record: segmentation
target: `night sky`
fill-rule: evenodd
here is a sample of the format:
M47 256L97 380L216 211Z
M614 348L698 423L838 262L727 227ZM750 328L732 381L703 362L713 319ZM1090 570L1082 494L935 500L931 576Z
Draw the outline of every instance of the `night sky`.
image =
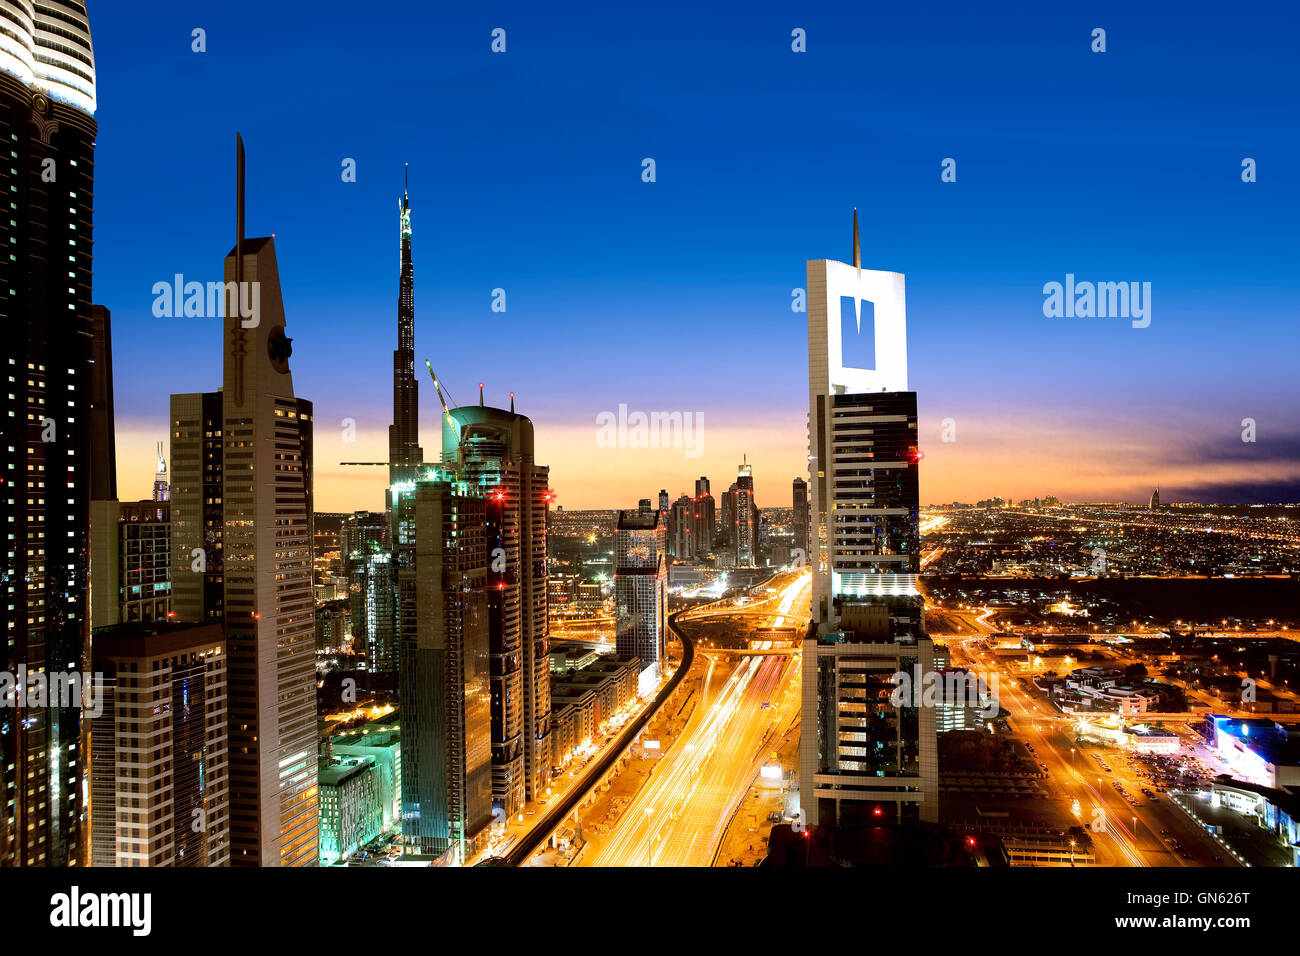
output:
M384 469L342 473L335 462L386 457L398 286L398 200L409 161L416 275L416 343L426 455L438 447L437 400L421 366L427 357L460 403L510 400L537 423L539 455L565 508L630 507L664 487L675 497L703 473L724 491L745 453L754 467L759 506L789 504L791 478L806 472L807 316L790 310L808 258L850 259L852 207L860 209L863 265L907 274L910 384L919 394L923 502L1055 494L1066 500L1143 500L1158 483L1164 500L1300 501L1300 435L1296 378L1300 146L1295 3L1209 4L996 4L856 4L856 13L800 4L570 4L312 3L237 0L90 2L98 75L95 300L112 309L121 497L147 497L172 392L214 390L220 383L220 320L153 317L154 283L216 279L233 240L234 131L248 144L248 234L276 234L296 393L316 402L316 502L320 511L383 507ZM1151 326L1137 330L1124 318L1045 318L1043 286L1070 273L1081 280L1152 283ZM703 414L703 451L599 447L596 417L619 408ZM941 160L955 158L957 182L940 182ZM1256 159L1258 182L1242 183L1243 158ZM193 29L206 30L207 53L191 52ZM806 30L807 53L791 52L793 29ZM495 27L506 29L506 53L490 51ZM1091 52L1095 27L1106 29L1106 53ZM1255 419L1257 442L1241 442L1244 418ZM641 181L645 157L655 159L657 182ZM356 419L356 443L343 442L343 419ZM957 441L941 442L943 419L954 419ZM506 290L506 312L491 311L496 288ZM357 182L342 179L346 158L357 161Z

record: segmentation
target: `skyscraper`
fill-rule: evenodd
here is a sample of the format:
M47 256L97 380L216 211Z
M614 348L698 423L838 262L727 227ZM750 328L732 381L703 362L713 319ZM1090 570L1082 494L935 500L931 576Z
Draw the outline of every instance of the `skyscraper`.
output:
M94 323L91 300L96 89L94 57L85 4L76 0L11 0L0 5L0 133L10 154L0 168L0 184L11 207L3 219L5 255L0 257L0 324L3 328L7 384L0 424L0 472L11 485L0 499L6 535L2 578L7 594L0 607L5 637L0 657L5 672L51 675L85 670L88 632L89 505L92 489L93 355ZM0 715L0 865L62 865L83 862L82 721L77 707L26 708L19 706Z
M91 776L92 860L94 866L226 866L229 861L227 658L221 627L217 624L170 625L160 622L152 624L133 623L95 631L94 670L103 676L102 712L93 719Z
M668 551L678 562L688 562L696 559L696 512L695 503L690 497L683 493L671 506L668 512Z
M450 853L452 861L461 862L475 850L491 823L493 787L493 689L489 643L487 502L477 486L429 468L428 476L392 488L400 532L397 544L401 614L399 679L402 705L402 834L404 853L412 858L438 858Z
M418 431L418 385L414 371L414 277L411 244L412 238L409 187L404 193L399 205L400 239L400 261L398 315L398 346L393 355L393 421L389 429L389 486L415 479L423 460Z
M709 478L701 476L695 483L695 514L694 537L697 558L713 554L716 531L716 503L710 492Z
M852 265L824 259L807 262L810 412L811 543L813 632L804 643L800 770L802 808L809 823L848 823L876 818L935 820L937 813L937 750L934 707L894 706L890 698L899 672L911 675L934 671L933 646L923 632L922 601L916 583L919 566L919 510L916 394L907 390L904 276L862 269L855 211ZM862 303L875 307L865 333L874 337L874 368L857 368L844 360L852 335L861 334Z
M794 478L792 486L792 503L793 547L802 551L806 561L809 545L809 516L808 483L804 478Z
M617 520L615 557L616 647L618 655L639 658L641 671L640 689L643 694L658 675L666 654L665 630L667 613L666 530L658 512L620 511Z
M546 537L551 494L548 487L549 468L535 464L533 422L511 410L483 406L481 393L479 405L453 408L442 419L442 468L484 490L488 544L489 576L488 598L492 689L492 754L493 800L509 815L545 793L551 773L548 596Z
M224 323L223 426L223 576L225 632L229 653L229 684L232 865L313 866L317 864L317 767L313 596L312 591L312 404L295 397L289 363L293 342L287 335L273 238L243 238L244 155L242 138L238 142L236 246L225 260L226 303ZM250 316L243 315L242 302L256 303Z
M731 521L729 543L733 566L739 568L756 567L759 547L759 528L758 511L755 501L752 468L746 461L738 469L738 478L729 494L731 498L729 513Z
M171 482L169 488L171 523L171 585L174 620L184 622L224 621L223 548L223 503L224 487L223 400L221 392L175 394L170 397L170 422Z

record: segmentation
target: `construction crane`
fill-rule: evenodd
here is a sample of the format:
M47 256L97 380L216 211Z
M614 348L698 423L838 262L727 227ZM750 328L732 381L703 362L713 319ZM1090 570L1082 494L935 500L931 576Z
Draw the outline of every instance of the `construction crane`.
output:
M444 393L429 360L426 360L426 366L432 379L440 401L444 415L449 423L454 424ZM340 467L388 467L390 462L340 462Z

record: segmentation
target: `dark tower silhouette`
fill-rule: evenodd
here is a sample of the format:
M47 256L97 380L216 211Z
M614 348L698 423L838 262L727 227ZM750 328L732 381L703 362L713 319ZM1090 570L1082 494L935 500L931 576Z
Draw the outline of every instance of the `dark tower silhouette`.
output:
M398 314L398 346L393 355L393 422L389 430L389 487L397 483L414 481L417 476L418 466L424 461L418 433L418 386L414 373L414 281L411 248L411 220L408 188L404 192L400 205L400 276Z

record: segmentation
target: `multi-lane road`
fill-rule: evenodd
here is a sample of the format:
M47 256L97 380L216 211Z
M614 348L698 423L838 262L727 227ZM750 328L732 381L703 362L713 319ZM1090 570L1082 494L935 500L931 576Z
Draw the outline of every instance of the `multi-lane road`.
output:
M600 845L580 861L583 866L710 866L731 815L756 776L773 729L798 706L799 654L765 641L756 643L747 654L711 649L701 651L696 665L706 670L701 700L683 730ZM694 613L696 620L735 616L737 628L786 627L807 622L811 584L810 573L781 575L778 593L741 606L715 603ZM693 613L687 611L678 622L680 628L689 628Z

